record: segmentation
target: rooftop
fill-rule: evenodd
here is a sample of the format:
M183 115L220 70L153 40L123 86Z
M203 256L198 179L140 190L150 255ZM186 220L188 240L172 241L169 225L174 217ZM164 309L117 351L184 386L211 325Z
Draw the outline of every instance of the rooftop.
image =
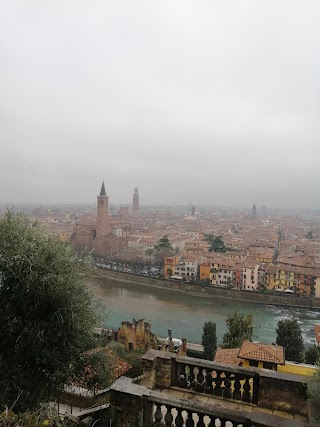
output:
M265 362L269 362L277 364L285 364L284 350L283 346L260 344L262 343L257 343L246 341L244 341L238 353L238 357L243 359L254 360Z

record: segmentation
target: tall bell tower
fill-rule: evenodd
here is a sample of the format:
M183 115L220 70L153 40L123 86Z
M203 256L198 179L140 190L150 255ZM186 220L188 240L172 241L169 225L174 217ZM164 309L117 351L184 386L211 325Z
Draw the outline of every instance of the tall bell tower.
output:
M104 182L103 181L101 188L100 194L97 198L97 219L96 236L99 237L106 235L108 232L109 227L108 208L108 197L106 193Z
M252 208L252 211L251 216L254 220L255 219L257 214L255 202Z
M136 186L134 189L133 199L132 212L133 217L134 216L138 216L139 212L139 196L138 189Z

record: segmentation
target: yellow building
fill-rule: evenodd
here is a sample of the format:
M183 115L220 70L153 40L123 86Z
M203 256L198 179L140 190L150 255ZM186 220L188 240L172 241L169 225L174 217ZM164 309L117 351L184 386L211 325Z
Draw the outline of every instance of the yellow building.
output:
M218 283L218 277L220 264L216 262L215 262L211 264L210 269L210 277L209 275L210 280L210 284L215 285Z
M278 366L278 372L281 372L293 374L306 376L315 374L317 370L317 367L313 365L295 363L293 362L286 361L284 365Z
M315 296L316 298L320 298L320 277L317 277L315 280Z
M278 268L272 265L269 265L266 270L265 275L266 286L268 290L274 290L274 289L279 287L279 283Z
M282 290L289 289L293 290L295 286L295 277L294 270L288 266L284 267L279 267L278 272L279 286Z
M272 257L268 256L257 256L256 259L257 262L263 262L268 264L272 263Z
M262 343L255 343L248 341L244 341L240 349L238 354L238 358L243 359L243 367L254 367L273 370L276 371L278 370L278 365L285 365L284 349L282 346L261 344Z
M280 372L305 376L312 375L316 372L317 368L316 366L285 361L285 352L283 346L260 344L262 343L256 343L245 341L241 347L238 354L238 358L243 359L242 367L255 367L274 370Z
M316 366L312 365L301 364L285 361L284 354L284 349L282 346L270 345L245 341L240 348L224 349L218 349L216 353L214 361L225 365L236 366L241 366L246 368L253 367L263 369L269 369L275 371L297 375L306 376L313 375L318 369ZM251 387L250 393L252 393L252 379L249 380ZM243 387L244 380L240 380L241 383Z

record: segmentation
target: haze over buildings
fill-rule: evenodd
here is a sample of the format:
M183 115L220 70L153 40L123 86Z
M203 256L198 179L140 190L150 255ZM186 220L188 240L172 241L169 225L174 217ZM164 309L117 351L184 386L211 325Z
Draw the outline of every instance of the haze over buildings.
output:
M1 183L0 202L69 203L94 203L97 184L104 179L107 193L115 204L130 200L135 185L141 190L140 204L186 204L190 200L196 205L251 206L254 200L258 207L320 208L319 123L320 28L318 24L320 5L318 1L257 1L150 2L58 1L54 2L12 0L0 3L0 115Z

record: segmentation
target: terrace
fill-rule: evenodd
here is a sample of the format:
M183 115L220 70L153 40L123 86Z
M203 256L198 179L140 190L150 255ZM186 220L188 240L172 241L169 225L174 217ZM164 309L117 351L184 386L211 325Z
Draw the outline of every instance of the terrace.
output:
M109 403L106 410L106 422L117 426L146 427L174 426L179 427L265 427L283 426L302 427L308 420L308 410L305 378L301 376L254 368L233 367L209 361L182 356L169 352L150 350L143 356L144 375L137 381L122 376L111 387L106 398ZM100 396L100 405L104 403Z

